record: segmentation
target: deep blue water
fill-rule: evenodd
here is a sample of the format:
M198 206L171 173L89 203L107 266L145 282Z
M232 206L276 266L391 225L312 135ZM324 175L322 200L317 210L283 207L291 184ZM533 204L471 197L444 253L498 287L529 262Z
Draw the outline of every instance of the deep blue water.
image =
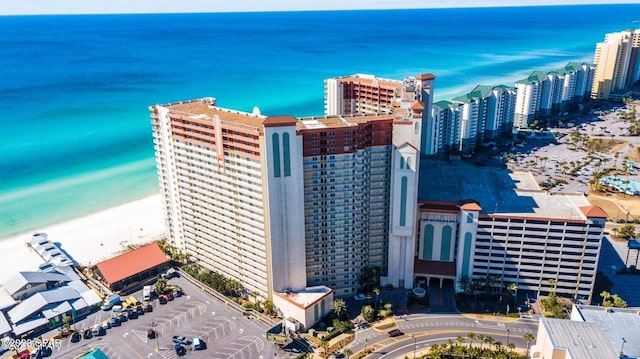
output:
M248 111L258 105L263 114L317 115L323 112L323 79L359 72L397 79L426 72L436 74L436 99L449 99L472 89L476 84L511 85L534 70L554 70L571 61L592 61L595 43L602 40L605 33L631 28L640 17L640 5L604 5L508 8L205 14L46 16L0 16L0 239L157 193L157 186L148 110L149 105L208 96L216 97L220 106Z

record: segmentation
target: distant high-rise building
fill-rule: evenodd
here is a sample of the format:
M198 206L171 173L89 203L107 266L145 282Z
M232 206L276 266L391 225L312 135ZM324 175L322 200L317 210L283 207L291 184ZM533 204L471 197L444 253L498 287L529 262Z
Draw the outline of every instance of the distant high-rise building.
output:
M353 74L355 75L343 76L325 80L325 115L367 114L380 113L391 113L394 108L395 102L399 100L402 85L402 81L385 79L366 74Z
M516 95L515 89L505 86L488 86L478 85L470 92L464 95L454 98L451 102L458 105L462 118L460 140L461 144L460 151L471 154L480 143L495 139L505 133L509 133L513 128L514 109L515 105Z
M460 150L461 142L461 130L462 122L460 108L461 106L448 101L439 101L433 104L433 117L434 121L437 125L438 131L437 141L439 150L444 151Z
M640 78L640 57L638 53L640 50L640 29L638 29L606 34L604 41L596 44L594 58L595 72L591 94L591 99L601 100L605 100L609 99L611 94L622 92L629 89Z
M517 92L514 115L514 128L528 128L535 120L541 119L553 114L557 114L575 108L589 96L593 80L594 66L586 63L570 62L563 69L548 72L540 71L534 71L526 78L516 82L515 87Z

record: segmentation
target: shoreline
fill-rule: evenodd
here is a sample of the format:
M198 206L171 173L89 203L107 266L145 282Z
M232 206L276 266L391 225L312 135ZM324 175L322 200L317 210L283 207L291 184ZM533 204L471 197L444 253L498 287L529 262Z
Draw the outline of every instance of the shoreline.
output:
M36 252L29 249L25 243L30 240L34 233L46 233L50 241L55 244L79 265L89 266L117 255L130 245L143 243L158 239L164 236L166 231L160 193L91 214L49 226L30 232L25 233L0 240L0 259L0 284L20 271L35 270L43 261Z

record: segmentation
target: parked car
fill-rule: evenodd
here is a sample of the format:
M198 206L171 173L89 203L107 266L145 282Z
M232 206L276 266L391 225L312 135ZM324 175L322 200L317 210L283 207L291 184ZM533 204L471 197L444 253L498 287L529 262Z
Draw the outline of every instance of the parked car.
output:
M138 318L138 312L132 309L128 309L130 310L127 310L127 318L133 320Z
M41 348L35 348L31 350L29 358L32 359L40 359L46 357L48 357L52 355L52 351L51 347L43 347Z
M170 279L174 277L179 277L179 274L175 268L169 268L168 270L162 273L161 273L160 277L166 279Z
M111 322L109 321L107 321L102 324L102 328L106 330L109 329L111 329Z
M148 304L147 304L145 308L144 308L146 312L153 312L153 307L150 303Z
M395 329L388 332L388 334L389 337L395 337L404 335L405 334L401 331L397 329Z
M81 334L78 332L74 332L71 336L71 342L74 343L79 342L81 339Z
M129 321L128 320L128 319L126 315L125 314L121 314L118 318L119 319L121 323Z
M167 304L167 300L165 296L160 296L159 299L159 304L163 305L166 304Z
M115 317L112 317L110 321L111 326L113 327L120 326L121 323L120 322L119 318Z
M175 344L176 355L178 356L182 356L186 355L186 348L183 346L179 344Z
M83 338L85 339L89 339L93 337L93 335L91 329L85 329L83 333Z
M194 336L192 339L193 346L194 350L202 350L206 349L206 344L200 337Z
M171 293L167 293L165 296L165 297L167 301L171 301L175 298L174 297Z
M189 345L192 343L186 337L182 336L173 336L172 339L173 342L177 344L185 345Z
M144 315L145 313L145 312L142 306L138 306L136 309L137 314L140 315Z
M148 329L147 336L148 339L154 339L156 337L156 333L154 329Z

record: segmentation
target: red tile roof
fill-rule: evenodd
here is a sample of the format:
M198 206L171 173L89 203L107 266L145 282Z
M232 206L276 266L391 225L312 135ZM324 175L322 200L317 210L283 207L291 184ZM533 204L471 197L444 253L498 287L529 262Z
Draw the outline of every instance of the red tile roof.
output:
M295 117L286 115L284 116L270 116L265 119L262 123L264 127L270 127L291 126L296 126L296 125L298 121Z
M427 74L422 74L416 77L419 80L434 80L436 76L430 73L425 73Z
M468 202L460 206L461 209L469 211L481 211L482 209L478 203L474 201L475 202Z
M105 280L110 285L124 279L144 271L158 266L168 262L167 257L155 242L105 261L98 263L97 267Z
M425 109L425 106L423 102L418 100L415 100L415 101L411 103L411 109L415 111L421 111Z
M608 216L606 212L601 208L597 206L583 206L585 207L580 207L580 209L586 217L591 218L607 218Z

